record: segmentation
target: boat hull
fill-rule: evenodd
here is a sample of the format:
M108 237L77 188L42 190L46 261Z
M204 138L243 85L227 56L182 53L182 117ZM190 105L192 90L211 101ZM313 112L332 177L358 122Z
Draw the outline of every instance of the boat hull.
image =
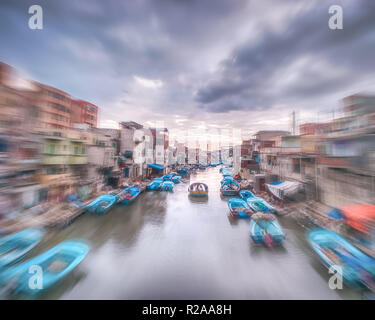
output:
M100 196L92 202L85 207L86 211L97 214L103 214L107 212L117 203L118 199L118 195L111 195L108 194Z
M283 241L285 239L285 235L280 225L277 220L269 221L262 221L258 222L251 219L250 224L250 236L254 243L260 244L262 243L267 244L265 243L266 237L265 239L265 234L270 234L272 237L272 241L275 243L280 245Z
M17 262L21 259L33 249L42 239L45 233L45 231L41 228L29 228L19 232L0 238L0 269L8 266Z
M70 273L85 257L90 250L90 246L83 240L68 240L61 243L40 255L8 269L4 272L0 274L0 283L6 285L11 282L12 291L15 295L21 293L33 296L40 294L46 291ZM29 271L32 266L38 266L43 270L42 288L34 288L29 285L30 274ZM53 263L58 261L63 264L63 269L58 271L51 269Z
M368 256L354 246L344 238L338 234L332 231L320 228L316 228L308 232L307 235L308 242L319 257L322 263L328 268L334 267L336 265L340 265L342 268L340 273L345 283L355 288L366 286L366 284L360 278L360 274L356 272L350 267L343 267L338 261L334 262L323 249L336 250L343 247L355 260L359 264L375 278L375 259Z

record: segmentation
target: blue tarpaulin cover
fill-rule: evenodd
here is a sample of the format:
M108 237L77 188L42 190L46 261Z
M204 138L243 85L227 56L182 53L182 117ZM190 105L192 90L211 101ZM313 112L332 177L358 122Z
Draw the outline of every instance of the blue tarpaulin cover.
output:
M164 166L156 164L148 164L149 167L159 170L163 170L164 168Z

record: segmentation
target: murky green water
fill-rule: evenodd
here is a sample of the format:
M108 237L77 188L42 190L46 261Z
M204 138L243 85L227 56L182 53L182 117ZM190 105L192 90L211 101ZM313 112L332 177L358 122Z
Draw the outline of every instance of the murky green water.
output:
M158 192L144 192L131 206L119 206L103 216L84 215L63 230L49 232L36 253L41 252L66 239L77 238L87 239L92 244L92 249L84 261L58 285L42 298L53 299L343 299L357 299L360 295L349 289L332 291L328 286L329 274L306 243L303 231L292 221L280 217L280 222L288 235L283 247L270 250L252 243L249 236L249 220L234 220L229 215L226 200L220 198L219 190L221 175L218 168L211 168L192 175L189 182L202 181L209 185L209 196L207 201L193 201L189 199L187 191L188 183L176 184L174 193Z

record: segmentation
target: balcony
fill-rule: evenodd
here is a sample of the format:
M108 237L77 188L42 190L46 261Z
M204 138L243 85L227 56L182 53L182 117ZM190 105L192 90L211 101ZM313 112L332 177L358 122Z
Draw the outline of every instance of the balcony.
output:
M49 154L45 154L43 157L43 164L46 165L79 165L86 164L88 163L86 155L67 155Z

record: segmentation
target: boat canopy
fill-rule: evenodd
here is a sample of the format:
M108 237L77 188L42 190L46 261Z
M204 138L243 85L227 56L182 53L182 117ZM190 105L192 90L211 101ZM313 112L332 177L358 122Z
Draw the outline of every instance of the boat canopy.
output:
M303 184L298 182L288 181L284 181L282 182L273 183L269 184L266 184L266 187L268 190L270 192L279 199L290 198L297 194L298 193L303 190Z
M369 233L372 225L375 220L375 205L369 204L354 204L350 205L342 206L339 210L342 212L344 217L347 224L355 229L356 229L365 233Z
M164 166L156 164L148 164L148 167L158 170L163 170L164 168Z

